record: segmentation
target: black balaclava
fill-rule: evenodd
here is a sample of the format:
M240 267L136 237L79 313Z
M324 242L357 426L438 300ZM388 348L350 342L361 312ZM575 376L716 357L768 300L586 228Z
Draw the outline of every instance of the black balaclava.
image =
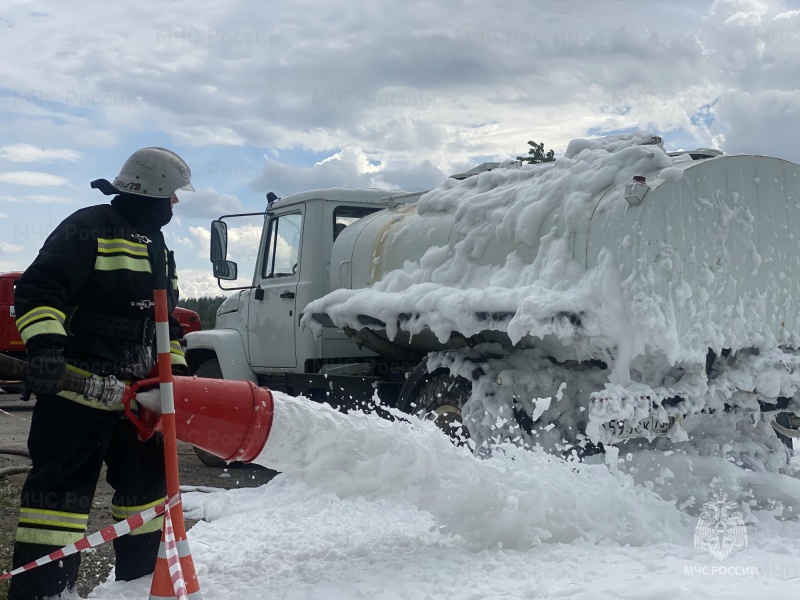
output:
M111 205L121 211L127 218L138 226L144 231L150 231L157 230L169 223L173 215L170 198L154 198L130 194L119 194L111 200Z

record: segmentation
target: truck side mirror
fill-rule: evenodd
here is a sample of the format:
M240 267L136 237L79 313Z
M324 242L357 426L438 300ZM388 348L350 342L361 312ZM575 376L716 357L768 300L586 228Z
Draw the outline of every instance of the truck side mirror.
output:
M236 280L238 276L237 271L237 263L229 260L215 260L213 263L213 274L217 279L228 280Z
M226 223L220 220L216 220L211 223L210 255L210 259L214 266L215 275L217 270L216 263L220 261L226 261L227 251L227 227Z

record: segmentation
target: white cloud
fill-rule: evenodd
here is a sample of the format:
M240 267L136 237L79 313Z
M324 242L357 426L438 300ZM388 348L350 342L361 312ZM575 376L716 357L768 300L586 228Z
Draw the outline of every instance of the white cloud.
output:
M174 131L174 136L177 141L183 144L190 146L221 145L240 146L246 142L246 138L229 128L225 127L209 127L197 126L182 128Z
M243 217L227 220L228 246L227 259L237 263L239 276L236 281L225 283L226 287L251 285L253 278L255 265L257 261L260 242L263 229L263 219L259 217ZM210 233L208 229L200 227L190 227L189 231L196 243L193 247L200 247L195 257L205 261L208 266L208 273L211 273L211 264L209 260L210 250Z
M0 218L0 239L19 242L14 227L31 235L19 262L31 261L49 229L76 208L109 200L88 189L88 182L98 177L112 178L132 151L147 144L172 148L189 161L198 193L181 193L174 220L166 230L180 266L197 272L196 289L217 290L208 261L208 221L223 214L262 210L267 190L282 195L327 186L415 190L432 188L446 177L483 161L510 158L526 152L528 139L539 141L561 154L573 138L635 128L656 130L671 149L718 145L727 152L760 152L800 162L797 84L800 79L800 12L796 0L717 0L712 3L685 2L479 3L457 0L447 3L374 1L367 10L341 0L322 3L299 0L268 9L203 0L192 3L192 22L186 22L184 3L122 0L99 11L89 0L74 0L69 6L49 3L47 17L31 17L31 3L4 4L0 55L14 57L0 64L0 158L12 164L47 164L46 173L13 170L0 175L0 202L11 218ZM238 232L232 224L231 255L249 277L261 231ZM120 22L139 23L123 37L107 34Z
M228 219L228 259L236 261L246 261L254 264L256 259L263 228L263 220L258 217L244 217L240 219ZM200 227L189 227L190 234L194 237L201 249L199 255L205 258L209 258L210 250L210 233L208 229Z
M51 203L58 204L71 204L74 200L67 197L43 195L27 195L25 196L0 196L0 200L8 202L29 204L27 203L47 204Z
M775 15L774 20L792 19L800 16L800 10L791 10Z
M80 152L68 149L45 149L34 145L21 143L12 145L0 147L0 159L7 160L13 162L51 162L59 160L74 161L79 160L82 156Z
M195 298L208 296L215 297L229 294L220 288L210 269L206 270L192 269L181 269L179 266L178 271L179 291L181 298Z
M150 131L187 148L200 181L204 172L194 165L219 164L218 154L248 147L280 160L257 165L255 189L285 194L322 185L359 185L410 189L434 185L440 178L481 160L507 158L526 150L526 140L536 139L561 152L570 139L616 129L653 128L664 134L667 145L708 146L724 132L729 145L735 131L750 139L745 127L753 119L741 110L719 108L727 97L794 90L800 77L796 4L788 1L718 0L713 3L626 3L615 0L599 3L501 4L484 5L462 0L436 5L416 1L400 4L377 0L368 12L340 0L322 4L299 1L268 11L201 0L192 6L192 23L185 23L182 3L126 0L97 12L87 0L75 0L70 9L53 9L47 18L31 18L29 8L11 7L6 13L14 26L4 30L0 52L15 58L2 65L3 86L11 94L0 99L4 127L0 142L7 145L21 138L40 148L75 147L94 162L103 147L121 164L131 147L116 149L120 141L140 140ZM109 26L132 17L148 18L125 38L106 35ZM360 151L376 169L364 169L361 158L346 155L316 166L306 154L330 156L342 149ZM781 132L762 131L762 152L786 152ZM183 215L212 216L198 204ZM800 161L800 146L783 156ZM243 193L216 185L221 194Z
M718 109L720 116L729 124L725 134L724 149L730 153L770 154L781 158L797 160L798 143L797 134L800 129L800 90L789 91L773 90L754 94L730 92L723 97Z
M191 249L195 248L194 244L190 238L184 237L177 237L174 239L174 243Z
M406 166L392 167L384 163L373 164L365 152L361 149L349 147L309 167L300 167L274 160L267 161L262 171L251 183L252 188L262 192L273 191L281 197L297 192L326 187L349 187L415 191L420 188L429 189L444 180L447 175L428 161L424 161Z
M25 249L22 245L10 243L4 241L0 241L0 253L5 254L15 254L21 252Z
M66 178L48 173L29 171L10 171L0 173L0 183L6 183L23 186L60 186L69 183Z
M691 32L681 32L703 12L698 8L637 7L625 10L630 29L620 29L618 15L597 4L571 11L559 6L515 6L512 12L463 3L419 10L416 3L400 7L378 2L380 8L366 14L338 1L310 9L303 2L282 5L279 11L238 11L200 2L194 7L192 25L177 26L180 7L160 4L154 19L153 2L143 1L134 9L124 3L103 13L80 10L25 24L9 34L8 45L19 49L23 63L11 69L12 87L25 97L45 98L57 105L102 114L105 122L136 129L148 121L183 143L290 147L299 144L318 151L347 146L369 148L380 154L406 155L408 165L427 159L439 167L442 155L470 153L474 148L454 146L458 132L499 122L508 124L503 135L491 139L491 155L507 152L513 143L524 144L530 134L547 122L539 117L539 108L567 103L582 107L580 115L597 114L597 88L614 89L620 79L659 81L662 88L671 82L696 76L695 64L674 57L685 53L675 41L691 39ZM98 32L130 12L152 15L148 26L138 28L128 40L108 38ZM81 46L88 51L70 56L69 64L42 77L34 66L57 64L60 49L75 43L64 31L82 31ZM659 36L642 39L640 23L659 22ZM75 70L94 74L76 86ZM47 43L32 44L26 34L34 32ZM572 123L572 115L561 115L561 125ZM606 37L595 32L614 32Z
M214 219L224 214L231 214L245 212L241 202L236 196L218 192L212 188L200 189L193 192L178 192L180 200L174 209L175 215L190 218Z

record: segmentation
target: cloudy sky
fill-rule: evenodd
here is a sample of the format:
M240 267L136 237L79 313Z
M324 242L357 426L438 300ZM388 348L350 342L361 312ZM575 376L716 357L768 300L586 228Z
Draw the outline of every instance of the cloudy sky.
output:
M90 0L0 0L0 255L0 270L25 269L51 228L76 209L108 199L88 187L92 178L113 178L128 155L140 147L154 145L174 149L191 165L196 193L184 193L166 236L175 251L185 297L219 293L207 260L208 221L224 213L263 210L268 190L282 196L327 185L411 190L430 189L447 176L484 161L511 158L526 151L530 138L563 153L569 140L640 128L662 135L669 150L716 147L730 153L767 153L800 163L800 0L740 0L645 2L614 0L543 2L449 0L441 3L374 0L368 3L253 0L121 0L115 3Z

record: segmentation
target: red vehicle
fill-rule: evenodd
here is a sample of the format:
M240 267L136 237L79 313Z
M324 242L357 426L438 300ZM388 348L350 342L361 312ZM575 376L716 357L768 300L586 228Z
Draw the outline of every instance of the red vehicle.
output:
M201 331L201 323L199 315L195 312L179 306L173 310L173 316L177 318L181 326L183 336L190 332Z
M25 358L26 350L15 324L14 289L16 282L23 273L19 271L0 273L0 352L19 358ZM199 316L196 312L177 306L173 314L180 322L183 335L201 329L201 324ZM17 381L4 380L0 373L0 388L17 390L16 386L21 382Z
M7 354L19 358L25 358L26 350L15 324L14 293L14 285L23 272L12 272L0 273L0 353ZM21 382L16 380L7 380L0 373L0 386L4 391L18 393L22 392Z
M0 352L11 354L25 354L25 347L17 330L15 322L14 295L14 287L22 272L7 272L5 273L0 273Z

